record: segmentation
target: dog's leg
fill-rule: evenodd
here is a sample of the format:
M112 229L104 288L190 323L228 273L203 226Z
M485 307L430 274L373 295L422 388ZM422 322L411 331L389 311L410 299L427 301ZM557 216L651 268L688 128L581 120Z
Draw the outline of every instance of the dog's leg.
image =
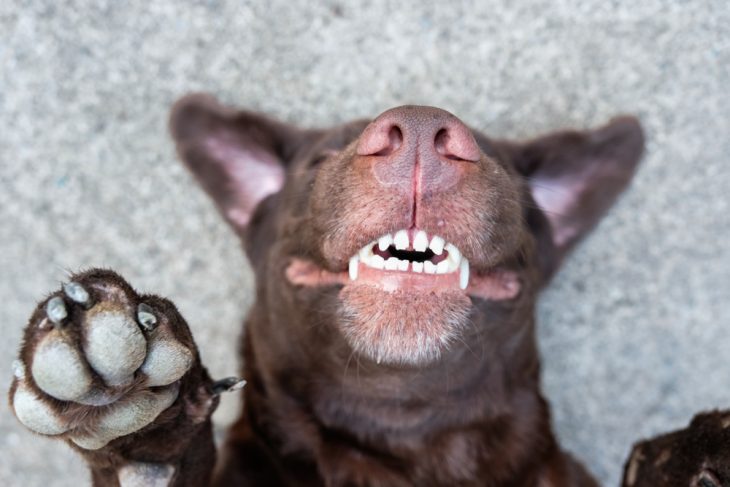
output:
M222 390L237 387L232 381L213 383L200 363L196 347L187 325L172 303L159 297L139 295L120 276L110 271L92 270L74 276L59 290L40 303L26 328L19 358L14 365L14 378L9 394L10 404L21 423L36 433L64 440L81 454L90 466L94 486L199 486L208 484L215 460L210 417L218 402L217 396Z

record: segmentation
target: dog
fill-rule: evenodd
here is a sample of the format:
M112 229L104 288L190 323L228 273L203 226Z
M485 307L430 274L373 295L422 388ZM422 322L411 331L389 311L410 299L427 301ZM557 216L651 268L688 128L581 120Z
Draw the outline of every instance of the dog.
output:
M624 467L623 487L726 487L730 485L730 411L712 411L699 414L694 417L687 428L662 435L655 438L637 443Z
M241 343L244 408L217 456L209 420L221 392L242 387L236 377L214 382L205 371L187 325L170 300L139 294L114 271L95 269L77 274L38 305L26 329L9 398L18 420L36 433L62 439L82 455L90 467L94 485L225 486L486 486L585 487L598 485L587 471L559 447L552 431L549 408L540 390L540 366L535 337L535 299L572 248L596 225L631 181L643 152L644 136L637 118L622 116L595 130L557 132L522 143L486 137L443 109L418 106L399 106L376 117L324 129L304 129L255 113L225 107L208 95L192 94L175 103L169 125L180 157L240 238L255 274L255 301L246 319Z

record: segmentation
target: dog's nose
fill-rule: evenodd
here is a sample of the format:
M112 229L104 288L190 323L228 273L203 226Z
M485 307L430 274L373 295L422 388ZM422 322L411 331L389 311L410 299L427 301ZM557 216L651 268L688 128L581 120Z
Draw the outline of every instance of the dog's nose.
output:
M402 106L384 112L366 128L361 137L357 149L358 155L381 156L388 156L397 152L405 144L404 150L409 152L418 147L427 156L474 162L480 159L480 151L470 131L458 118L446 111L434 107Z
M417 186L426 191L443 191L454 185L463 174L463 164L472 164L480 160L481 152L468 127L452 114L438 108L415 106L402 106L384 112L366 127L359 140L356 154L370 158L375 177L381 184L389 186L400 183L415 182Z

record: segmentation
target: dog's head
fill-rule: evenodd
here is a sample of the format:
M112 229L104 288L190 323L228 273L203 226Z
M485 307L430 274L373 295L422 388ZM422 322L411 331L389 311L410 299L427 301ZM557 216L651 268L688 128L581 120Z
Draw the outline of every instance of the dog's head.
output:
M687 428L644 441L635 445L624 470L623 487L730 487L730 412L716 411L697 415Z
M524 143L494 140L473 131L452 114L436 108L405 106L388 110L372 121L358 121L324 130L305 130L249 112L232 110L203 95L192 95L175 104L170 125L181 157L243 240L258 280L259 299L266 299L274 316L295 308L310 321L297 324L292 312L283 320L299 334L318 333L318 325L336 326L343 343L362 356L384 363L423 364L438 359L454 340L462 340L479 325L474 317L496 302L503 306L502 316L509 316L510 306L531 307L535 291L549 279L568 250L594 226L631 179L644 145L640 126L634 118L620 118L595 131L559 133Z

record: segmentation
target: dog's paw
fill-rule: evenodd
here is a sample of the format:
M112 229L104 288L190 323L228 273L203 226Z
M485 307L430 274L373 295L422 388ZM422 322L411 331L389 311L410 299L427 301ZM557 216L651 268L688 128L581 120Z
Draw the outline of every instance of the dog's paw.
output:
M185 322L171 303L160 298L138 295L121 277L110 271L93 270L76 276L37 307L26 329L19 359L13 364L15 377L10 392L10 401L18 420L28 428L40 434L64 438L87 450L98 450L116 439L138 432L149 425L175 402L180 392L181 380L198 360L194 342Z

